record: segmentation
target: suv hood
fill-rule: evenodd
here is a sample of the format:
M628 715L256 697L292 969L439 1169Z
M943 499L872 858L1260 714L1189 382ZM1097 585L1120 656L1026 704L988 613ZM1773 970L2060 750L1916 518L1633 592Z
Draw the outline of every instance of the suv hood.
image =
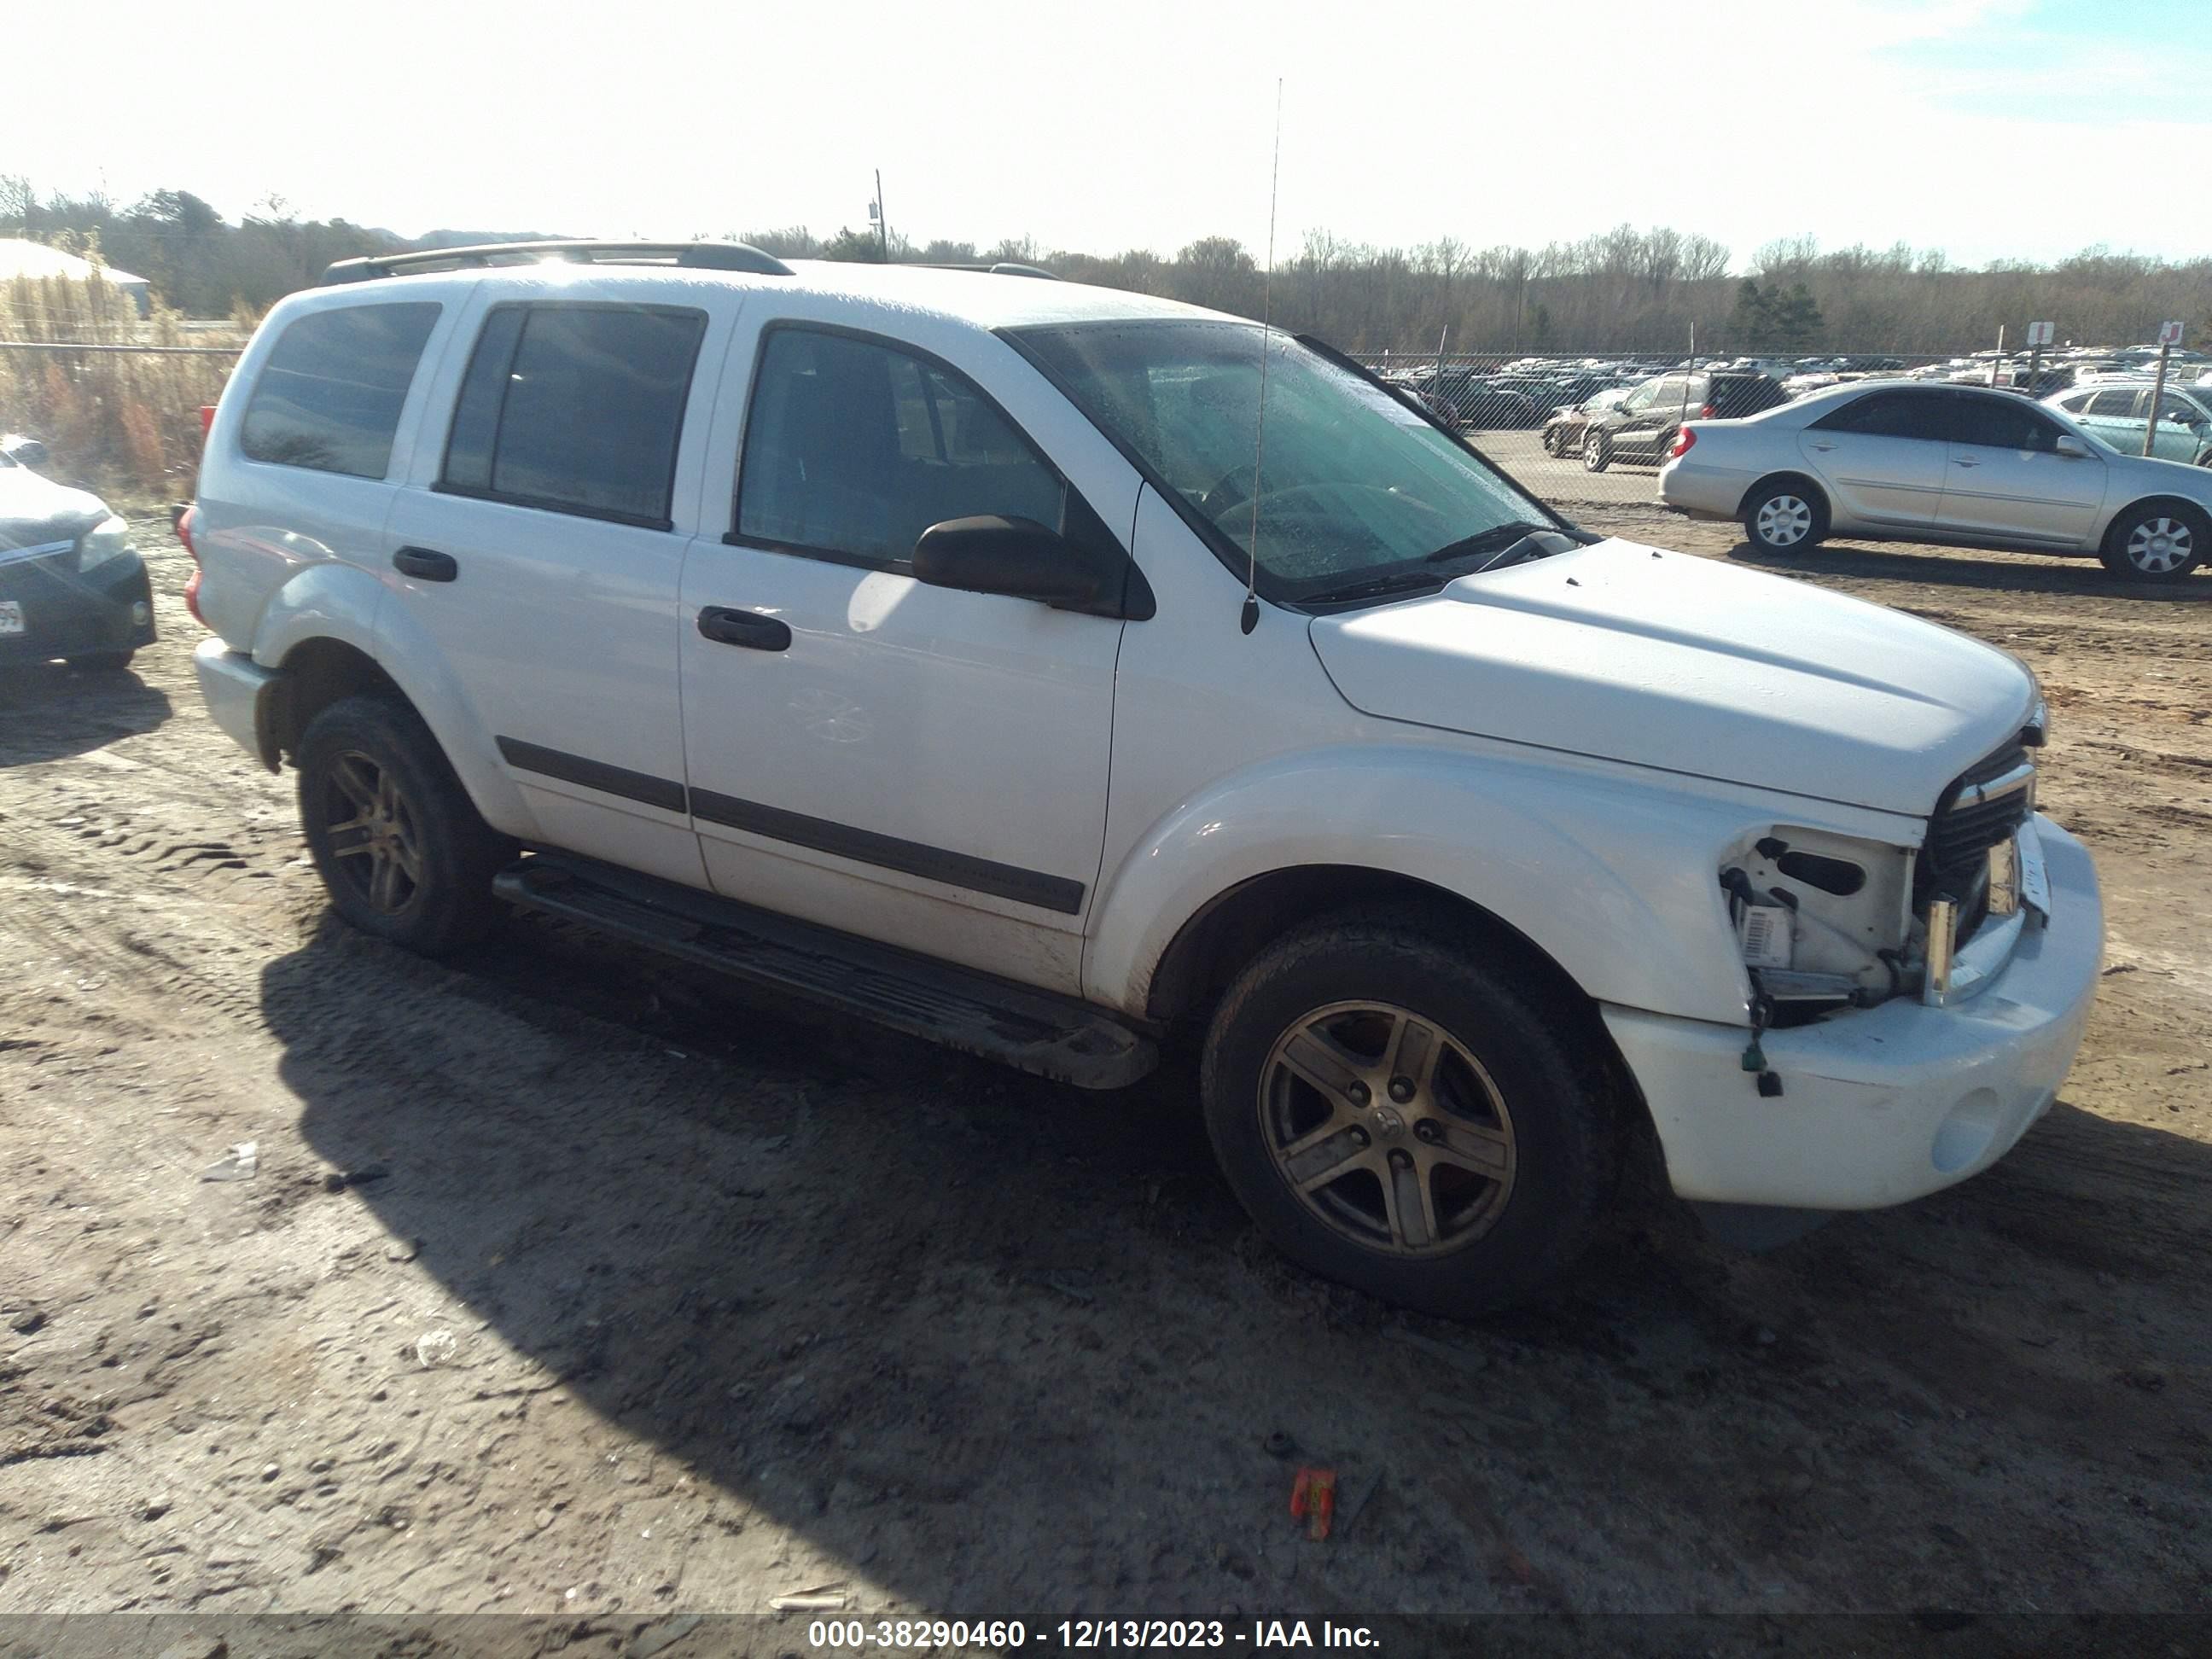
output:
M1325 670L1349 703L1372 715L1899 813L1926 815L1948 782L2017 733L2033 711L2033 677L2009 655L1939 626L1804 583L1615 539L1491 573L1463 577L1422 599L1313 619L1310 636Z

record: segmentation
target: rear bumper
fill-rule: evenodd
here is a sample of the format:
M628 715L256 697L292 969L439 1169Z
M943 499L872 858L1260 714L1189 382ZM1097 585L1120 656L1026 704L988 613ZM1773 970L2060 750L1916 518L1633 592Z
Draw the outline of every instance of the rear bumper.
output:
M20 605L25 632L0 635L0 665L138 649L155 641L149 580L145 567L135 553L112 561L87 575L77 574L75 549L51 556L0 564L0 599Z
M1603 1015L1650 1107L1675 1193L1688 1200L1832 1210L1876 1208L1905 1201L1961 1181L1996 1162L2049 1106L2073 1060L2094 1000L2102 954L2103 916L2094 869L2080 842L2045 818L2036 820L2052 896L2050 920L2026 930L2006 966L1972 1000L1940 1008L1906 998L1763 1036L1762 1047L1785 1092L1763 1098L1741 1066L1747 1030L1607 1006Z
M279 769L280 758L276 741L276 701L281 682L280 675L255 663L248 654L229 649L220 638L209 638L196 648L192 663L210 716L223 732L273 772Z
M1656 481L1659 503L1696 518L1734 520L1745 493L1754 481L1752 475L1739 469L1711 466L1698 460L1695 447L1687 456L1665 463Z

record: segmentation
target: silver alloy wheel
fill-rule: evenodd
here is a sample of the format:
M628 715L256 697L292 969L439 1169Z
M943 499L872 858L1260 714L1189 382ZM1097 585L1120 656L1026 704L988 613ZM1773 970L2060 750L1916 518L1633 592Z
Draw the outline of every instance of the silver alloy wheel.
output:
M1310 1212L1335 1231L1369 1248L1399 1255L1431 1255L1462 1248L1483 1236L1497 1222L1511 1194L1517 1160L1516 1134L1502 1094L1478 1059L1440 1025L1395 1004L1352 1001L1331 1004L1303 1016L1277 1038L1261 1070L1257 1104L1263 1139L1280 1176Z
M2166 574L2190 562L2196 551L2192 528L2185 520L2162 515L2142 520L2132 527L2124 547L2124 556L2131 568L2147 574Z
M1769 498L1759 506L1755 520L1759 539L1768 547L1784 548L1797 545L1809 535L1813 524L1813 512L1808 503L1794 495L1782 494Z
M325 778L326 830L335 869L377 910L390 915L404 909L423 882L423 866L411 811L392 773L359 750L344 750L333 760Z

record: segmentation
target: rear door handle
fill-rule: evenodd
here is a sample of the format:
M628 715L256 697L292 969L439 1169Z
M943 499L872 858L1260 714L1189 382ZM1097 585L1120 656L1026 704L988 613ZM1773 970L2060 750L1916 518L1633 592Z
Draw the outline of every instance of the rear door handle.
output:
M759 650L782 651L788 647L793 638L789 626L779 619L738 609L708 606L698 612L697 625L701 635L713 641Z
M427 581L448 582L454 580L459 574L457 562L452 556L433 550L412 545L398 548L392 556L392 565L402 573Z

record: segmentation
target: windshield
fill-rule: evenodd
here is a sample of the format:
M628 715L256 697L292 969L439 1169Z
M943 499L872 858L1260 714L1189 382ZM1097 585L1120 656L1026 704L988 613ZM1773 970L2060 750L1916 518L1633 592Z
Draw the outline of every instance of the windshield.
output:
M1458 442L1380 387L1278 332L1267 337L1265 453L1257 493L1256 576L1261 592L1278 600L1317 598L1385 572L1422 570L1431 555L1511 524L1547 528L1558 521ZM1143 321L1021 330L1013 336L1103 431L1142 463L1211 533L1209 539L1241 576L1255 528L1254 483L1263 331L1259 326L1228 322ZM1425 568L1437 583L1461 572Z

